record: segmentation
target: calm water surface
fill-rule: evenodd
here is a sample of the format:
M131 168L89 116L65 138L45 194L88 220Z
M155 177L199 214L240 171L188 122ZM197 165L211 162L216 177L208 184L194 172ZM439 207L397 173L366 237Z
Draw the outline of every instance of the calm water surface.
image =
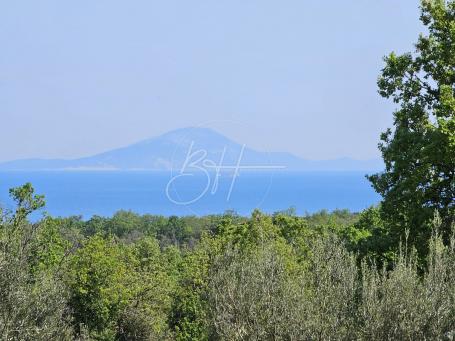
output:
M214 174L198 174L175 178L176 174L165 172L115 172L111 171L101 172L63 172L52 171L48 172L0 172L0 204L9 208L14 207L8 196L8 189L29 182L33 184L37 193L45 195L47 204L46 211L55 216L81 215L85 218L95 215L109 216L121 209L129 209L141 214L146 213L168 215L201 215L219 213L232 209L243 215L248 215L255 207L269 213L294 207L299 214L326 209L346 208L352 211L359 211L379 201L379 197L365 178L365 172L245 172L233 180L232 175L224 174L217 180Z

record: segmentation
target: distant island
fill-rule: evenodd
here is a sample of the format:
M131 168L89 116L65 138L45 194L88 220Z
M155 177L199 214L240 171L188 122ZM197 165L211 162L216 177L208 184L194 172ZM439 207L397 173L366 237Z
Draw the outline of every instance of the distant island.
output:
M163 171L181 168L187 158L189 151L195 152L199 151L199 155L206 153L205 158L219 163L222 158L222 165L236 165L241 155L241 165L262 166L274 165L281 166L288 170L299 171L378 171L383 169L383 163L381 159L359 160L348 158L342 158L330 160L308 160L300 158L290 153L259 151L244 146L209 128L190 127L171 131L162 135L139 142L128 146L108 151L91 156L74 159L26 159L16 160L0 163L0 171L27 171L50 170L150 170Z

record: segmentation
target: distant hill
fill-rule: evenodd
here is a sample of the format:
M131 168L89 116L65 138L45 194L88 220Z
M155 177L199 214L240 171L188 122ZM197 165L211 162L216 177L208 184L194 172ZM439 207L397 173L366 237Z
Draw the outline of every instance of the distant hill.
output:
M218 164L224 152L223 165L233 166L237 164L243 146L236 142L213 130L206 128L195 128L191 127L175 130L147 140L124 147L87 157L67 160L63 159L24 159L0 163L0 170L96 170L160 170L181 169L191 147L193 152L199 151L193 156L200 157L206 152L205 159L212 160ZM348 158L344 158L329 160L305 160L286 152L263 152L244 147L240 166L283 166L289 170L312 171L377 171L383 169L383 164L380 159L366 160L356 160Z

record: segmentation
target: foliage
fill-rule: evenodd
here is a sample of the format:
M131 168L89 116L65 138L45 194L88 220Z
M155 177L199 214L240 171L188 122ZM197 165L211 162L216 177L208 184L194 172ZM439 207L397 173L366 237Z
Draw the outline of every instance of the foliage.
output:
M175 333L175 340L207 340L209 337L209 332L207 320L207 304L206 293L208 282L208 271L212 254L216 248L212 240L207 236L203 236L201 242L195 250L185 254L180 271L178 287L172 308L170 319L170 324Z
M331 339L349 340L420 339L451 339L455 331L455 251L453 238L450 246L445 246L440 236L435 234L430 242L429 265L422 276L418 270L416 254L404 248L389 271L385 267L379 268L365 260L359 269L354 255L346 250L342 243L333 236L316 239L310 246L309 265L296 271L286 265L285 259L271 242L247 255L239 248L228 249L212 264L209 284L209 302L211 322L217 337L223 340L298 340Z
M59 250L60 238L53 239L49 247L42 242L48 236L53 234L53 230L46 222L31 224L27 222L27 216L44 205L44 198L35 194L30 183L13 189L9 192L18 205L14 215L7 213L1 216L0 225L0 339L5 340L47 340L52 339L69 340L71 335L71 328L69 322L69 312L67 304L67 290L60 280L57 265L62 261L63 255Z
M113 240L105 240L100 235L95 235L87 240L72 258L67 280L71 295L70 301L76 325L82 325L87 326L93 338L103 340L111 340L118 333L117 322L121 313L125 308L133 295L132 282L132 275L121 251L115 244Z
M216 260L211 268L210 283L208 291L211 322L217 336L224 340L254 340L283 339L299 331L289 322L294 320L295 304L289 285L290 276L279 253L270 244L246 256L239 248L229 249Z
M250 217L240 217L230 212L220 216L199 217L180 217L140 216L128 211L122 211L110 218L95 217L85 222L80 217L54 218L46 216L36 223L27 222L26 216L42 205L40 196L35 196L30 185L10 193L19 196L17 214L3 213L0 232L0 338L7 340L43 340L47 339L80 340L299 340L329 339L352 340L415 339L451 339L455 332L455 239L444 240L439 232L444 223L436 213L425 262L419 260L415 251L404 243L401 248L391 249L390 229L381 214L381 207L372 207L355 216L346 211L322 212L300 217L289 211L268 215L256 210Z
M415 245L422 255L426 252L427 241L431 234L430 222L434 211L438 210L442 218L441 232L447 243L451 228L455 220L455 103L454 95L455 87L455 1L433 0L423 0L421 6L421 20L428 30L428 34L420 36L416 45L416 52L399 55L392 53L384 59L386 64L378 81L379 91L383 97L390 98L400 106L394 114L394 130L389 129L381 135L380 147L386 168L384 172L369 177L376 191L383 196L381 211L389 229L388 234L392 241L389 247L397 247L400 240L404 238L404 230L409 230L409 242Z

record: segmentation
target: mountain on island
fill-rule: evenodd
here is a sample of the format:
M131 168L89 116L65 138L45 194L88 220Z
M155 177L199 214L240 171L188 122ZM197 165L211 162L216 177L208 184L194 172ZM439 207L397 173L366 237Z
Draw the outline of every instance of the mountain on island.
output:
M179 170L185 164L185 160L192 162L197 166L208 168L220 165L230 167L238 165L256 168L281 168L298 171L378 171L384 168L381 159L363 160L358 160L347 158L328 160L307 160L285 152L267 152L254 150L234 141L211 129L190 127L174 130L159 136L124 147L108 151L88 157L73 159L23 159L0 163L0 170L5 171L19 170L23 171L48 170L163 170Z

